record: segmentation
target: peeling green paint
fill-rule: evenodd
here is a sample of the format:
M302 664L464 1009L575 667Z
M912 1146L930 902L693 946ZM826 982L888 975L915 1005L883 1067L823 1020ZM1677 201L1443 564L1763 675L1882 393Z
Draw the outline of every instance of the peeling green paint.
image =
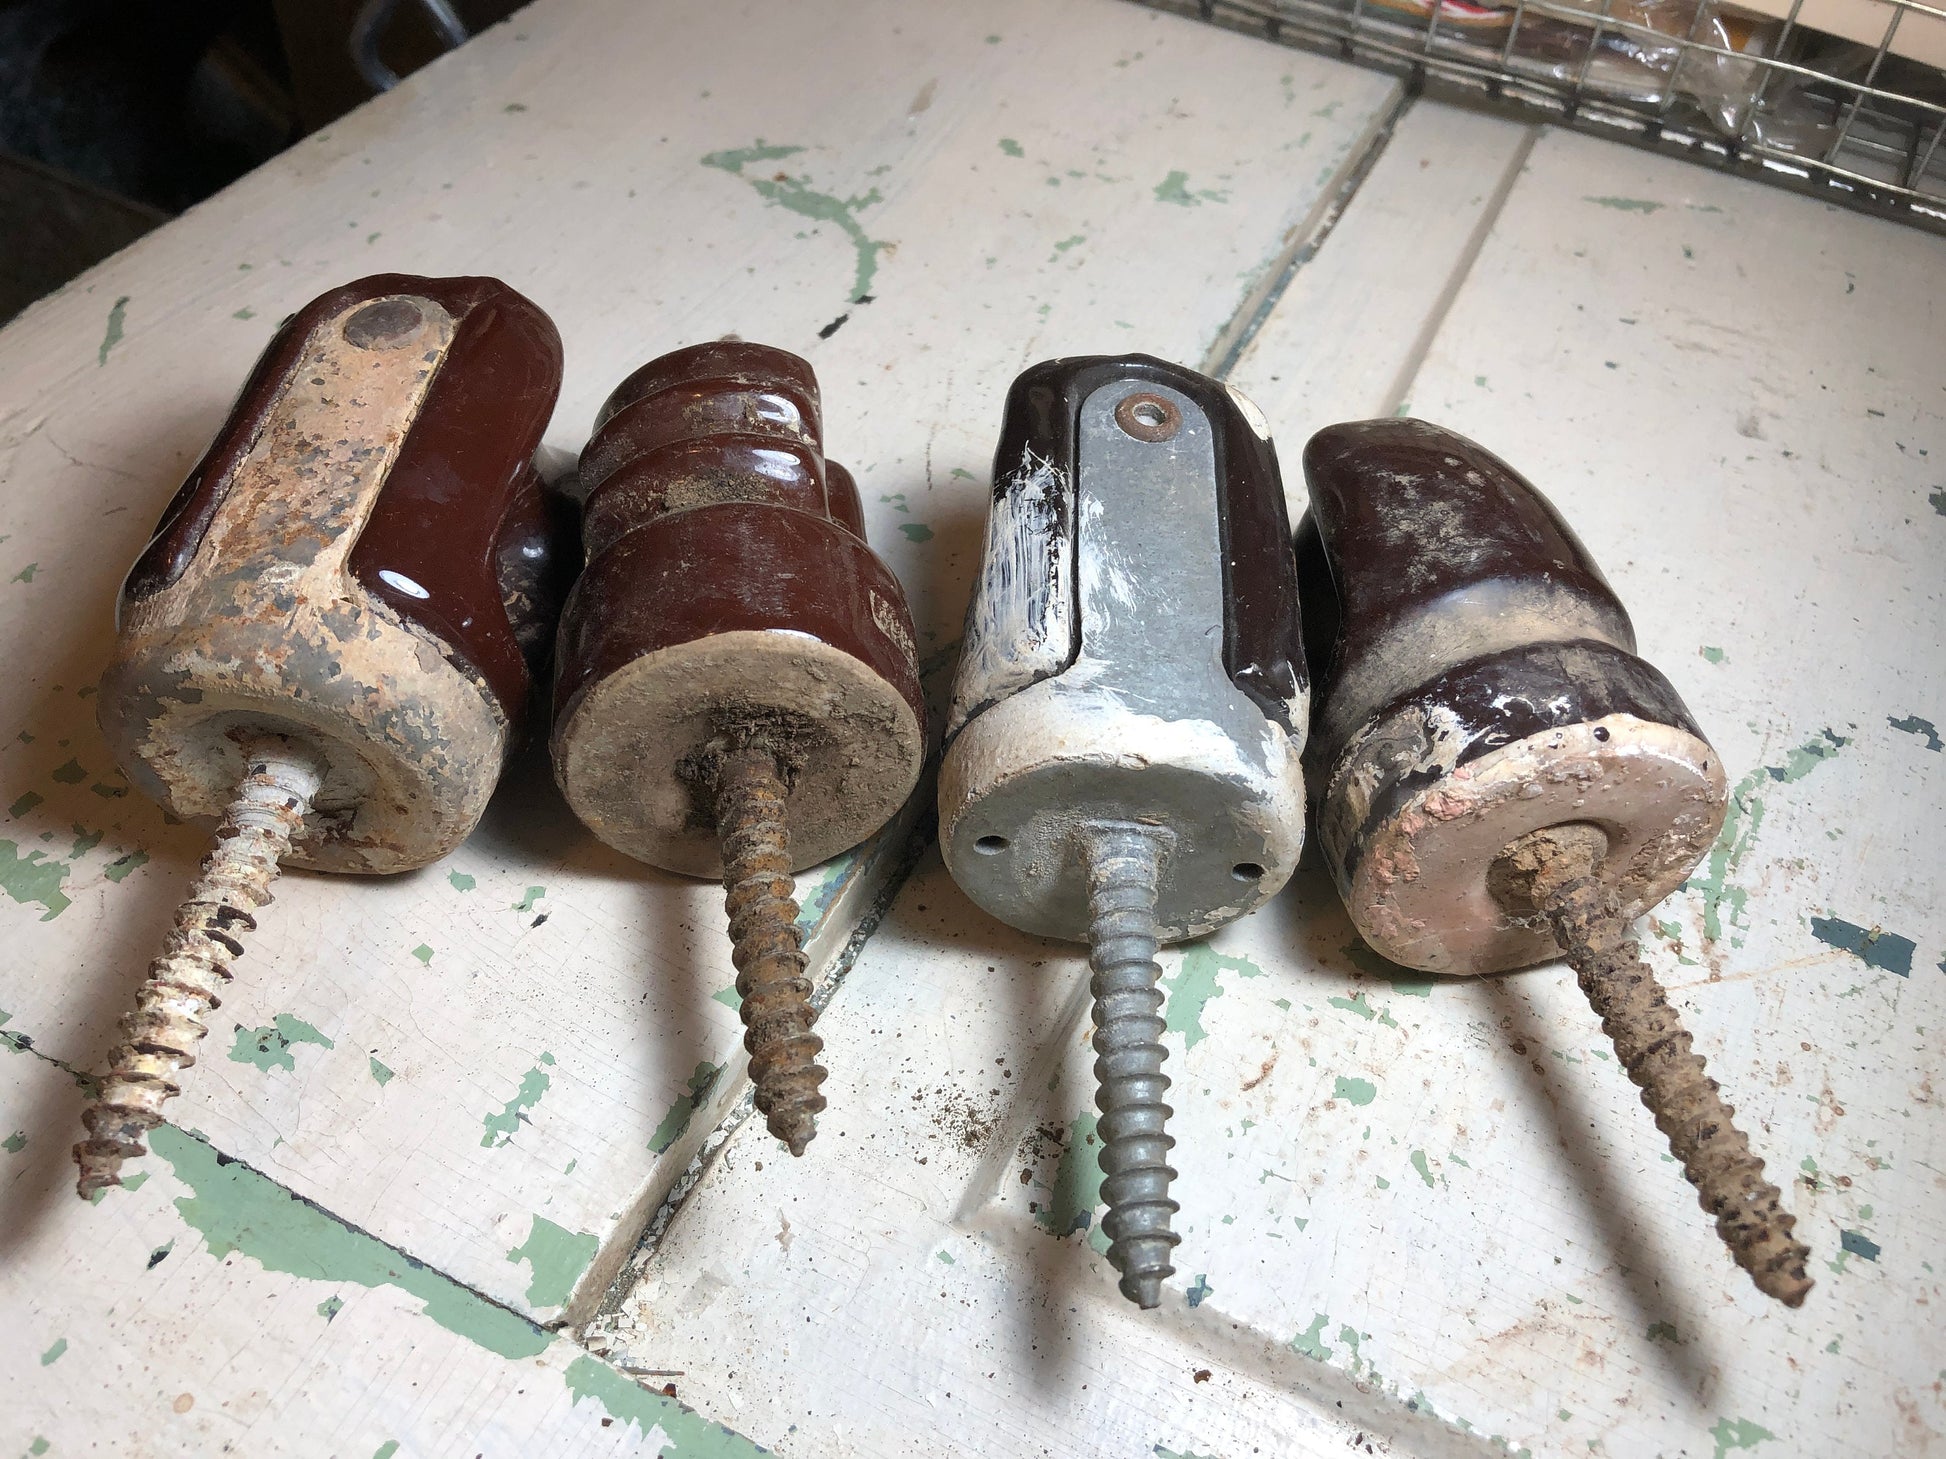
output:
M1607 208L1619 211L1640 213L1646 216L1666 206L1660 202L1616 196L1584 196L1583 200Z
M1435 1180L1429 1169L1429 1164L1426 1152L1422 1149L1414 1149L1410 1155L1410 1163L1428 1188L1435 1187Z
M1937 728L1931 721L1915 715L1909 715L1902 718L1888 716L1888 725L1893 729L1922 738L1928 751L1938 753L1946 749L1946 741L1942 740Z
M235 1251L267 1270L312 1280L376 1288L390 1285L424 1302L424 1315L451 1332L507 1359L538 1357L552 1341L548 1333L368 1235L352 1229L247 1166L231 1160L174 1126L163 1124L150 1133L150 1144L191 1192L174 1203L184 1222L202 1235L210 1257L219 1260Z
M898 527L902 534L911 542L920 543L930 540L934 534L930 527L922 523L903 523Z
M318 1304L315 1310L329 1322L341 1311L344 1305L343 1300L338 1296L334 1294Z
M1323 1342L1323 1331L1329 1320L1326 1314L1320 1312L1306 1331L1295 1336L1288 1345L1293 1350L1320 1361L1330 1361L1334 1351Z
M29 564L9 581L31 584L40 566L37 561Z
M560 1306L571 1296L575 1285L592 1260L598 1248L598 1238L592 1234L571 1231L537 1214L533 1215L526 1242L507 1253L507 1260L512 1263L527 1262L532 1269L532 1278L526 1293L527 1301L537 1307Z
M0 1143L0 1149L4 1149L8 1154L16 1154L26 1147L28 1140L24 1131L16 1130Z
M77 758L71 757L50 773L50 778L59 784L79 784L87 778L88 772L80 764Z
M687 1083L687 1092L672 1104L651 1137L648 1148L656 1154L666 1153L686 1132L697 1109L705 1102L723 1071L723 1066L701 1061L695 1067Z
M22 853L18 843L0 837L0 887L18 904L37 903L45 909L40 921L50 921L73 904L64 891L65 880L74 870L69 863L47 859L46 853L35 848Z
M1194 1451L1186 1450L1179 1451L1170 1449L1158 1442L1151 1450L1156 1459L1218 1459L1218 1456L1198 1453Z
M1809 920L1813 935L1826 945L1858 957L1868 966L1909 978L1916 944L1908 938L1884 932L1876 926L1866 929L1843 919L1814 917Z
M428 944L422 943L412 949L411 956L420 961L424 967L429 965L434 955L434 949Z
M1195 1276L1193 1284L1186 1291L1187 1304L1192 1308L1198 1307L1211 1293L1212 1289L1205 1274L1200 1273Z
M67 1350L69 1345L67 1339L64 1337L57 1340L46 1350L40 1356L40 1366L45 1367L50 1366L60 1358Z
M733 984L710 995L713 1000L733 1010L741 1010L742 998Z
M1700 649L1701 656L1708 662L1712 664L1723 664L1726 660L1726 653L1721 647L1711 646L1705 646Z
M1024 150L1016 139L1004 137L999 140L998 146L1005 155L1015 158L1024 158Z
M1361 1078L1336 1076L1333 1097L1344 1099L1355 1106L1365 1106L1372 1103L1377 1092L1374 1084Z
M1083 1113L1072 1121L1050 1191L1034 1213L1035 1222L1045 1231L1060 1239L1090 1227L1098 1204L1103 1176L1099 1166L1097 1116Z
M398 1441L394 1439L388 1439L375 1450L372 1459L393 1459L400 1446Z
M1166 1031L1183 1033L1185 1052L1207 1036L1201 1020L1206 1004L1224 992L1217 980L1220 971L1229 970L1243 977L1264 977L1260 968L1248 959L1214 953L1207 942L1198 942L1185 947L1181 964L1175 974L1161 979L1167 1000L1164 1012Z
M477 879L469 874L457 871L449 872L448 879L449 885L456 891L469 892L475 889L477 885Z
M1397 1028L1398 1024L1386 1010L1373 1008L1369 1003L1367 995L1363 990L1350 998L1334 997L1327 999L1328 1005L1350 1012L1367 1021L1376 1020L1384 1026Z
M230 1061L254 1066L266 1074L275 1067L294 1072L296 1065L291 1049L295 1044L309 1044L328 1049L335 1047L335 1042L308 1023L289 1014L276 1014L271 1025L249 1029L237 1024L233 1046L229 1053Z
M1164 180L1153 188L1154 197L1158 202L1187 207L1199 206L1205 201L1228 202L1229 194L1226 190L1202 189L1191 192L1188 187L1188 173L1181 170L1171 170Z
M847 300L856 304L869 294L884 242L868 238L855 214L882 199L877 189L842 200L811 189L804 178L794 178L781 171L767 176L746 175L744 169L752 163L780 160L804 152L803 146L767 146L760 140L752 147L720 151L703 156L701 163L745 180L765 201L818 223L830 223L845 232L856 253L855 277Z
M1678 1344L1682 1341L1675 1325L1667 1321L1656 1321L1649 1324L1645 1334L1646 1339L1650 1341L1663 1341L1673 1344Z
M511 910L522 912L531 911L539 899L546 895L546 888L542 886L528 886L521 900L511 904Z
M939 1250L934 1253L936 1259L942 1263L951 1266L956 1265L956 1260L947 1252L943 1250Z
M1849 1230L1841 1230L1841 1248L1844 1252L1859 1256L1865 1260L1877 1262L1882 1250L1881 1246L1861 1233Z
M395 1076L395 1071L383 1063L374 1055L368 1055L368 1066L371 1077L381 1086L387 1085Z
M110 352L124 337L126 309L131 297L124 295L115 300L108 315L104 336L98 351L98 366L104 366Z
M495 1148L508 1144L525 1116L526 1111L536 1106L550 1085L551 1077L543 1066L552 1066L556 1062L550 1052L542 1052L537 1064L524 1075L515 1094L498 1113L491 1113L483 1117L482 1147Z
M670 1397L652 1392L585 1353L569 1364L563 1378L574 1404L591 1400L619 1422L640 1428L650 1449L668 1459L739 1459L768 1452L729 1428L708 1419Z
M1802 778L1851 742L1828 728L1791 751L1781 766L1760 766L1740 780L1730 794L1725 823L1704 864L1703 875L1688 878L1685 887L1701 894L1704 940L1715 943L1724 936L1725 926L1742 930L1747 894L1742 888L1729 886L1729 878L1737 872L1753 845L1765 813L1765 803L1756 793L1767 782L1790 783ZM1732 946L1741 946L1742 936L1732 937Z
M10 818L18 818L26 814L42 803L44 798L37 792L29 791L24 793L9 807L8 814Z
M1722 1459L1730 1449L1753 1449L1760 1443L1775 1437L1771 1432L1748 1420L1740 1417L1734 1420L1723 1418L1708 1432L1715 1442L1714 1459Z
M145 851L138 849L127 853L107 865L103 870L103 875L108 881L118 884L136 870L149 862L150 858Z
M796 923L808 935L821 925L837 898L850 883L864 861L872 843L868 841L827 863L813 873L807 873L810 882L800 881L801 909Z

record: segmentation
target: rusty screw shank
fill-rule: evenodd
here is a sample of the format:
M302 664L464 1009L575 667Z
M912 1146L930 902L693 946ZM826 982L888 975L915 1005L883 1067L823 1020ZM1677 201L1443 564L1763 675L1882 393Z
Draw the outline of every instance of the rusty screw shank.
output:
M378 276L335 289L298 311L271 342L228 420L167 511L122 588L115 655L101 682L102 732L131 780L180 819L214 825L215 844L143 986L75 1151L82 1197L114 1184L175 1095L282 863L332 872L405 871L441 858L471 831L489 799L543 664L561 594L562 533L531 462L560 382L559 338L541 311L496 280Z
M574 811L607 843L655 867L722 880L756 1103L774 1135L801 1156L825 1102L792 874L860 843L892 817L916 785L925 746L910 610L896 578L866 544L857 488L842 467L823 458L817 384L807 363L779 349L726 341L677 351L635 371L609 396L580 462L588 565L563 617L553 750L556 777Z
M1089 945L1106 1253L1124 1297L1144 1310L1159 1306L1173 1268L1175 1197L1159 946L1206 936L1276 894L1294 870L1303 837L1302 749L1307 703L1287 517L1274 449L1255 408L1216 381L1166 361L1135 355L1048 360L1015 379L1002 425L982 570L964 636L939 787L942 856L956 882L983 910L1016 927Z
M1726 810L1724 767L1668 680L1635 654L1634 631L1621 604L1567 524L1529 483L1476 443L1423 421L1384 420L1329 427L1305 451L1312 506L1295 539L1314 664L1322 666L1310 765L1323 853L1362 937L1384 956L1409 967L1450 974L1490 974L1566 956L1628 1073L1734 1257L1763 1292L1794 1308L1812 1286L1792 1220L1627 930L1631 922L1679 886L1715 840Z

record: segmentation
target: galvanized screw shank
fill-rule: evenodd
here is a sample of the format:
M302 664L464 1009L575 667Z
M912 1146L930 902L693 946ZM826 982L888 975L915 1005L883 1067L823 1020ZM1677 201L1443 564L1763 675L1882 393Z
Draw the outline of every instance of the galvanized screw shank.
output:
M1083 832L1089 897L1095 1063L1103 1197L1108 1207L1101 1226L1110 1241L1108 1259L1121 1274L1120 1291L1144 1310L1158 1306L1163 1281L1174 1272L1170 1257L1180 1237L1169 1228L1179 1205L1167 1193L1176 1173L1166 1162L1174 1141L1164 1127L1173 1110L1162 1101L1171 1081L1161 1070L1166 1056L1157 952L1156 903L1161 841L1155 828L1128 824L1095 825Z
M272 735L245 745L247 772L218 829L216 843L178 912L163 955L153 962L134 1011L123 1020L124 1042L82 1118L92 1137L73 1148L80 1172L76 1190L84 1200L121 1181L119 1170L124 1161L145 1154L144 1134L162 1122L162 1106L180 1091L180 1071L194 1065L197 1045L207 1033L205 1015L220 1005L219 990L233 978L227 962L243 953L240 934L256 929L252 912L273 900L269 889L319 787L323 766L300 744Z
M1763 1178L1764 1162L1752 1152L1747 1136L1733 1124L1734 1109L1726 1104L1656 978L1643 961L1610 888L1593 873L1606 849L1606 837L1593 826L1563 826L1535 832L1510 846L1495 867L1505 884L1546 918L1623 1065L1729 1249L1760 1290L1794 1309L1802 1304L1813 1284L1805 1271L1810 1251L1793 1237L1795 1218L1782 1208L1780 1189Z
M745 745L723 753L716 768L715 809L726 893L726 907L755 1103L766 1118L770 1132L799 1157L816 1133L815 1116L827 1106L818 1088L828 1075L815 1061L823 1042L811 1029L817 1015L809 1001L813 984L808 980L789 861L785 786L776 754L760 745Z

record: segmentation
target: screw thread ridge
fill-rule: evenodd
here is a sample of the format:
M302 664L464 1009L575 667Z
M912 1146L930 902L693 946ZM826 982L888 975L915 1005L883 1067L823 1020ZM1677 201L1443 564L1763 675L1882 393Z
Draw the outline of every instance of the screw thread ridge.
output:
M1795 1218L1783 1208L1781 1191L1764 1177L1764 1161L1753 1153L1747 1135L1733 1123L1734 1109L1726 1103L1657 979L1644 962L1609 889L1597 879L1579 876L1548 894L1540 905L1620 1061L1697 1193L1700 1207L1713 1217L1720 1237L1760 1291L1796 1309L1814 1285L1806 1271L1810 1250L1794 1237Z
M308 749L278 736L245 745L246 772L217 830L215 843L176 914L162 953L152 963L133 1010L122 1021L123 1040L82 1119L92 1137L74 1146L78 1195L85 1199L121 1182L121 1164L146 1153L144 1134L162 1122L164 1104L179 1093L181 1071L194 1065L197 1047L207 1033L206 1014L220 1006L220 989L233 978L228 962L245 951L241 935L257 928L252 912L273 900L270 889L319 788L324 767Z
M1162 1100L1171 1082L1161 1070L1165 1059L1155 911L1160 845L1156 833L1144 827L1111 825L1090 828L1086 845L1097 1091L1099 1152L1109 1262L1121 1273L1120 1291L1145 1310L1158 1306L1163 1282L1174 1272L1170 1256L1180 1237L1169 1228L1179 1204L1167 1195L1176 1173L1166 1160L1174 1141L1164 1128L1173 1110Z
M818 1089L828 1074L816 1061L823 1040L811 1031L817 1015L812 1006L789 859L785 788L774 753L759 747L744 747L725 754L718 766L715 805L732 955L756 1107L765 1115L769 1132L800 1157L816 1132L816 1116L828 1103Z

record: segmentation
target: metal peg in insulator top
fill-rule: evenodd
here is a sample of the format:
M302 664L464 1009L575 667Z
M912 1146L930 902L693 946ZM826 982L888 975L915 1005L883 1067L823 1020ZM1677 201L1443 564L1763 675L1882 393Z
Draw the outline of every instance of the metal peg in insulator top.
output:
M1190 370L1144 356L1059 359L1033 367L1013 383L996 458L983 566L967 622L940 781L941 848L951 873L975 903L1016 928L1091 944L1105 1230L1123 1294L1146 1309L1157 1305L1175 1244L1164 1065L1157 945L1203 936L1253 909L1283 886L1298 862L1304 819L1301 759L1308 703L1286 509L1274 451L1260 414L1238 394Z
M866 544L858 490L844 468L823 458L818 386L807 362L779 349L727 340L676 351L630 374L607 399L580 462L588 565L563 615L552 749L557 780L574 811L606 843L655 867L723 880L755 1100L773 1135L801 1156L826 1104L792 875L858 844L887 823L914 790L924 757L925 725L909 610L898 580Z
M1788 1215L1626 928L1679 886L1716 839L1726 811L1724 766L1667 678L1638 656L1630 618L1581 543L1538 490L1473 441L1422 421L1391 419L1327 427L1304 453L1312 506L1295 539L1318 694L1312 744L1321 846L1355 925L1376 951L1408 967L1449 974L1489 974L1565 956L1725 1242L1762 1291L1796 1307L1812 1285Z
M281 864L348 873L404 872L441 858L469 834L486 807L544 669L574 553L571 506L549 495L533 461L562 378L559 336L543 311L496 279L378 275L328 292L294 315L273 338L222 429L171 504L121 590L115 656L101 683L99 718L108 743L132 781L177 817L214 826L216 841L143 988L110 1071L84 1116L91 1138L75 1148L84 1198L113 1183L175 1094Z

